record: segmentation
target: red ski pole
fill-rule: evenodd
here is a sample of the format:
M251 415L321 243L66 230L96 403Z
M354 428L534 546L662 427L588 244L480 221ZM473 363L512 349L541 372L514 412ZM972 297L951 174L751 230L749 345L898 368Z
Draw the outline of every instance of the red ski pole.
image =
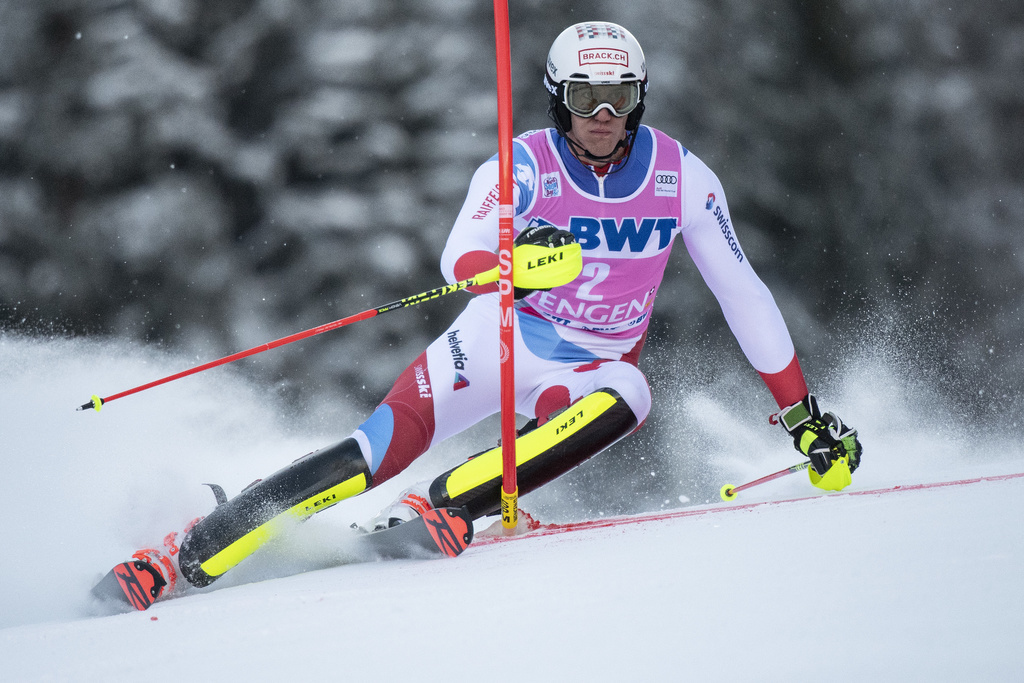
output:
M722 500L727 501L733 500L740 491L786 476L793 473L805 470L810 466L810 462L808 461L793 465L787 468L752 481L738 486L727 484L721 488L720 493Z
M414 306L474 286L496 282L499 278L499 267L495 267L468 279L411 296L257 346L103 398L93 394L90 401L80 406L77 410L82 411L93 407L97 412L106 403L185 377L291 343L317 335L394 310ZM522 253L522 259L515 264L514 275L516 284L528 288L543 288L563 285L574 279L582 269L581 246L576 243L550 249L535 245L524 245L518 248Z
M224 357L124 391L102 398L94 394L90 401L80 406L77 411L93 408L97 411L106 403L179 379L316 335L324 333L396 309L415 305L481 283L479 275L477 277L439 288L368 310L313 328L300 332L242 351Z

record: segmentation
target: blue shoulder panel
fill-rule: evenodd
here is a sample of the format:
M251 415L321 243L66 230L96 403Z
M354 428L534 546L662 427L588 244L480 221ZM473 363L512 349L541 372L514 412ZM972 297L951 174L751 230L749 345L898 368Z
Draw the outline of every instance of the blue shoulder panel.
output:
M521 215L531 203L536 190L536 181L538 174L536 164L522 143L514 139L513 150L513 178L520 190L518 204L515 208L515 215ZM499 157L496 153L488 161L498 161Z

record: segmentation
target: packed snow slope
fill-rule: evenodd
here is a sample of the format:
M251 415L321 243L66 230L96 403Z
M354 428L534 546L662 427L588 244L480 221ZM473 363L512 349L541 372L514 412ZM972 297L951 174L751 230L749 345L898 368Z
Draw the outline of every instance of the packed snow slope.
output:
M74 411L92 392L127 388L186 367L188 360L112 344L0 337L0 382L6 393L0 490L0 681L218 680L521 680L525 681L722 680L1024 680L1024 476L1024 454L1014 439L1020 429L960 431L960 420L927 394L908 395L908 384L880 362L836 383L834 402L859 429L868 451L851 487L841 494L819 494L801 473L744 492L732 503L697 501L675 517L663 511L635 522L473 546L459 559L341 564L349 523L366 519L403 486L437 471L466 444L421 459L406 476L322 514L251 558L210 588L158 604L147 612L103 616L86 595L103 571L214 504L203 481L218 481L231 493L307 451L325 445L354 425L318 415L281 420L265 388L249 386L227 372L209 373L110 404L100 413ZM756 453L721 457L719 483L742 483L798 461L783 437ZM701 416L723 408L718 399L690 395L680 404ZM569 522L576 504L545 501L540 508Z

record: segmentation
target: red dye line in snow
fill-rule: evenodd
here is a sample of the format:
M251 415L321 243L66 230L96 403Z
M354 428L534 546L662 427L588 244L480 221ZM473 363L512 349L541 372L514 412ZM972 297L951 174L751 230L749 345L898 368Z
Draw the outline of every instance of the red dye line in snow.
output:
M478 535L471 546L485 545L514 539L538 537L591 529L596 529L686 517L749 509L770 505L774 505L841 496L865 496L916 491L937 488L969 485L984 482L1009 480L1024 477L1023 473L999 475L941 482L896 486L873 490L840 492L800 498L701 508L687 508L661 512L560 524L543 524L536 528L525 533L511 536L496 535L490 536Z

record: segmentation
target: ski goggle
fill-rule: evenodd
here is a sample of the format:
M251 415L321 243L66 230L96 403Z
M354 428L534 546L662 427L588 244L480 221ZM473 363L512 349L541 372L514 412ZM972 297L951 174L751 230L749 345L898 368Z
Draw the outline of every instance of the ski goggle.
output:
M615 117L622 117L633 111L639 103L641 86L639 81L605 85L574 81L570 81L565 84L563 102L570 112L585 119L594 116L602 109L608 109Z

